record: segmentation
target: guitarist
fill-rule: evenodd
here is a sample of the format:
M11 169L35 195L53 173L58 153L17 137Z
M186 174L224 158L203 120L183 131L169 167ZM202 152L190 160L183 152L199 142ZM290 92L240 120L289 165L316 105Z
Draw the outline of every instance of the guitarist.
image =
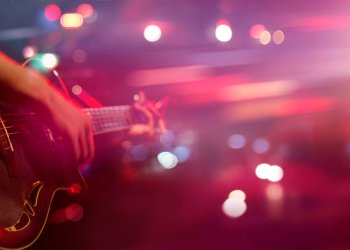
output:
M56 90L54 88L47 79L30 69L22 67L4 54L0 52L0 100L18 107L31 107L50 124L59 131L65 141L70 148L71 156L72 162L78 164L86 162L92 159L94 152L94 147L91 124L90 118L83 112L71 101L66 98Z

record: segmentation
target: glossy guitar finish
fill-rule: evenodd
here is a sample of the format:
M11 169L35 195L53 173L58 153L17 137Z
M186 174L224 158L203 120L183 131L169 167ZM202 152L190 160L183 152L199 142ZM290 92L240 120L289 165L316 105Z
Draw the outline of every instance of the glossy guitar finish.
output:
M64 143L46 126L38 121L35 114L13 114L9 115L3 114L0 117L0 248L8 249L28 247L38 238L46 222L50 208L51 202L56 191L68 189L72 184L78 183L84 187L84 182L80 175L78 169L70 164L66 153Z
M74 184L79 184L82 188L87 187L77 167L69 159L64 141L33 113L0 113L0 249L8 249L25 248L33 244L40 235L46 223L53 197L57 191L69 189ZM136 123L133 118L131 106L117 106L94 109L85 109L85 111L92 119L94 134L100 134L128 129L131 125Z

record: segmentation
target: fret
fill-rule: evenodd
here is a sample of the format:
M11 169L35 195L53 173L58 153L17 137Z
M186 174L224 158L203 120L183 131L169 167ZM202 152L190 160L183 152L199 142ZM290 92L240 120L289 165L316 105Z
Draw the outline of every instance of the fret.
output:
M129 129L134 123L132 116L132 107L127 105L121 106L108 107L96 108L88 108L84 109L87 114L91 117L93 130L93 134L101 134L115 131L119 131Z

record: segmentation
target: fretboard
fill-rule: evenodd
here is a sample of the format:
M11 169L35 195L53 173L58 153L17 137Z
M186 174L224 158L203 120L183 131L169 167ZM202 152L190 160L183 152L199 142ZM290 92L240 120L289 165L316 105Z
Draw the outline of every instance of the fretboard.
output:
M97 108L84 108L85 112L91 117L92 121L93 132L95 135L102 134L110 132L126 130L130 128L134 123L132 115L132 107L128 105L124 105L122 106L117 106Z

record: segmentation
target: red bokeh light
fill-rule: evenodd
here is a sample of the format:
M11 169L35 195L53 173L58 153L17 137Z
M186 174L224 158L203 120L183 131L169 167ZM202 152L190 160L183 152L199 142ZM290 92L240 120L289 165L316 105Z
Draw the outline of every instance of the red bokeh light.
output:
M90 4L80 4L77 9L77 13L78 13L83 16L81 17L87 18L91 17L93 15L94 11L93 6Z
M59 6L55 4L50 4L45 7L44 14L46 19L50 21L56 21L60 19L61 15L61 10Z

